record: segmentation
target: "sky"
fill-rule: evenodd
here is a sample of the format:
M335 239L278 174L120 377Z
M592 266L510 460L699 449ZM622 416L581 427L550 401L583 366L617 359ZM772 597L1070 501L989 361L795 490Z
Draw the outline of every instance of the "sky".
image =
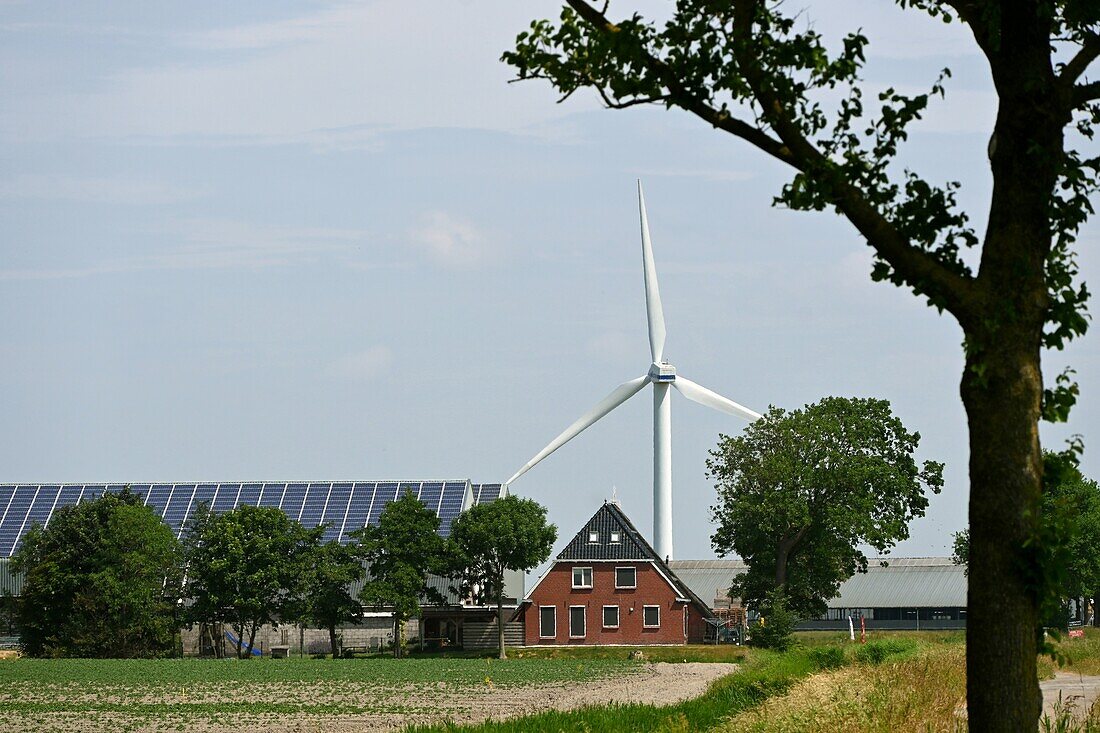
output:
M649 359L634 180L643 180L668 333L665 355L683 375L761 412L770 405L793 409L828 395L882 397L922 439L918 458L945 462L945 486L895 555L944 555L967 517L967 431L958 391L962 359L959 327L898 287L870 282L870 250L849 224L832 213L797 213L770 206L789 173L760 153L680 112L644 108L610 112L585 91L562 103L544 82L514 83L499 57L533 18L556 17L560 5L546 0L408 0L404 2L0 2L0 482L460 479L500 483L616 385L647 372ZM866 77L870 89L924 90L948 66L947 94L914 129L901 161L933 181L960 180L962 202L981 229L991 188L985 152L996 108L989 75L964 28L945 25L882 0L805 1L803 16L831 39L860 26L871 40ZM614 490L628 515L649 535L652 518L652 405L644 391L518 480L511 490L545 504L564 544ZM745 423L673 395L674 536L678 558L709 558L715 492L704 464L720 433L737 434ZM1100 364L1095 335L1043 357L1048 379L1072 365L1083 393L1068 425L1043 427L1044 445L1057 448L1074 432L1085 436L1085 473L1100 475L1100 446L1094 447ZM1100 266L1095 222L1079 241L1081 273L1088 281ZM667 13L666 3L614 1L610 15Z

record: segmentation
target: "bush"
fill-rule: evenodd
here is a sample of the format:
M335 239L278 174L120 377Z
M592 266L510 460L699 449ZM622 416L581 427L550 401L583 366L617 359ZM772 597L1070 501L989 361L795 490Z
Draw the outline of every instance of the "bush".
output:
M866 664L877 665L892 657L904 656L916 650L916 643L910 640L898 638L892 638L872 641L858 647L855 653L856 660Z
M831 646L825 647L815 647L808 650L808 656L815 666L820 670L827 670L836 669L844 666L846 661L844 649L839 647Z
M772 592L761 606L761 618L750 628L749 645L779 651L787 651L793 643L793 629L798 619L788 610L786 597L777 592Z

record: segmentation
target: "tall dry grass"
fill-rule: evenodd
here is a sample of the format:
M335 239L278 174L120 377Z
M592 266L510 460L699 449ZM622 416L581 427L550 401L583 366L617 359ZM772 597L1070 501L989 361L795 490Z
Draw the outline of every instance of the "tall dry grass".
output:
M965 721L959 714L965 703L965 648L954 644L930 648L918 655L877 665L860 665L814 675L796 686L788 694L765 701L759 706L727 720L720 729L725 733L793 733L819 731L834 733L891 733L895 731L918 731L954 733L966 729Z

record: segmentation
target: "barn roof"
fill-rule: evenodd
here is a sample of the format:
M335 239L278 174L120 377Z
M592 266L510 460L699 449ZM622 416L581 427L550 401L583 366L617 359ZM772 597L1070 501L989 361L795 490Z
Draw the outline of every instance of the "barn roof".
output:
M868 573L858 573L841 584L838 595L827 602L829 608L920 607L966 607L967 579L964 566L955 565L950 558L940 557L894 558L868 558ZM713 599L726 595L734 576L745 571L747 566L739 559L727 560L689 560L671 561L670 566L682 580L704 599Z

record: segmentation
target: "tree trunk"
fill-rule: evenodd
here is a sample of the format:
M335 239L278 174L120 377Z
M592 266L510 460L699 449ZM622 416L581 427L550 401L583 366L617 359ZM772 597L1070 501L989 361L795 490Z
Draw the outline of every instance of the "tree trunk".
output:
M967 693L970 729L988 731L1034 731L1042 707L1037 677L1038 598L1034 580L1027 577L1034 566L1033 540L1038 528L1042 465L1037 426L1042 386L1039 368L1039 343L1037 334L1007 333L1003 328L991 347L969 358L960 391L968 414L970 445L970 540L967 635Z
M502 660L506 660L505 637L505 627L502 608L503 594L503 571L497 575L496 582L497 629L498 631L498 658Z
M328 626L332 658L337 660L338 654L336 632L336 628L335 624L331 624Z
M394 618L394 629L393 638L394 647L393 652L395 660L401 658L401 633L403 622L399 615L395 613Z

